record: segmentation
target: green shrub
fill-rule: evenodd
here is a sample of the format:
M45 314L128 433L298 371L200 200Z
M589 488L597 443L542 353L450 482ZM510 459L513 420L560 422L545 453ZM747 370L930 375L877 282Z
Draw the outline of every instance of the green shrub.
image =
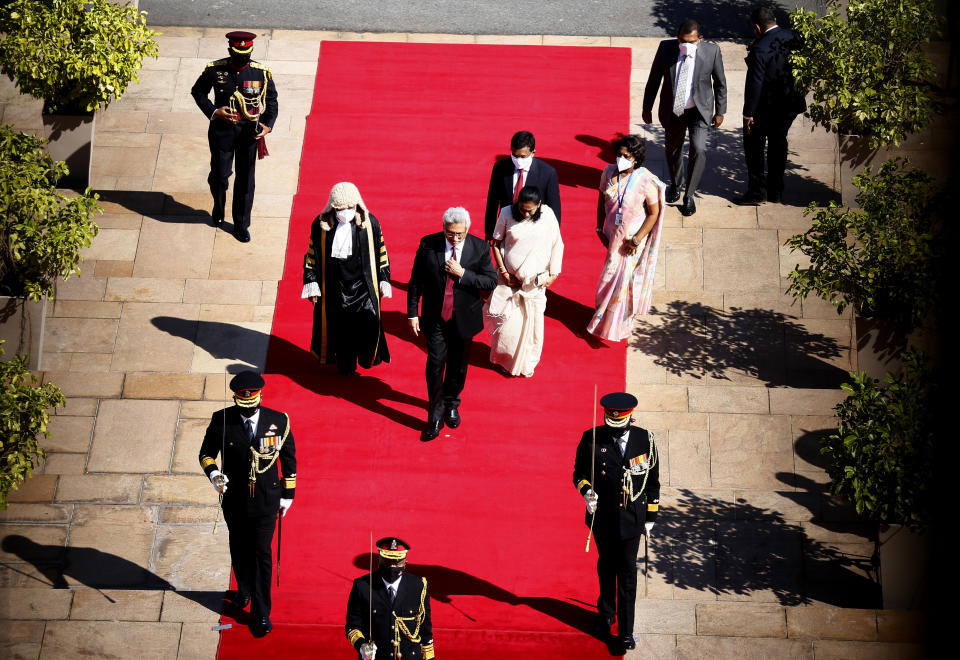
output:
M932 368L920 353L908 350L903 356L903 372L897 376L887 372L884 386L864 372L851 374L853 381L842 386L849 396L835 408L839 424L837 432L821 441L821 451L830 460L827 468L835 492L852 502L858 513L882 523L907 525L916 531L922 531L929 525L933 506L932 476L935 468L934 456L936 435L934 400L937 382Z
M875 175L868 167L853 178L854 184L860 191L855 198L861 209L842 207L833 202L823 209L811 204L805 213L815 215L811 228L803 234L792 236L785 244L809 257L811 264L807 269L796 268L789 275L790 283L788 291L798 298L804 298L812 292L831 302L841 311L852 304L857 314L896 321L906 329L918 327L937 302L938 282L942 266L943 243L936 238L936 224L941 201L935 196L931 176L920 169L909 168L906 160L898 158L883 163Z
M88 246L99 230L92 218L102 212L95 194L91 196L89 190L83 195L69 198L57 191L55 182L68 171L64 162L54 162L42 147L46 140L12 130L9 126L0 125L0 295L24 296L37 301L45 294L51 294L56 277L66 278L77 272L81 249Z
M45 454L39 443L39 436L51 437L48 429L49 417L48 409L64 406L65 399L60 389L50 383L38 387L36 378L25 366L25 356L17 356L6 362L0 361L0 509L7 508L6 496L9 491L17 489L32 472L35 462L44 458ZM0 341L0 355L3 355L2 341Z
M20 91L45 101L45 111L75 114L93 111L121 97L129 84L136 81L144 56L156 57L159 49L153 38L157 33L147 28L145 14L130 6L117 4L108 0L14 0L0 9L0 70L19 85Z
M797 87L813 95L806 114L815 123L831 131L865 136L873 148L900 143L909 133L920 131L930 123L937 106L934 96L935 67L921 48L936 35L939 22L932 0L850 0L846 6L846 20L838 3L831 2L824 16L799 8L790 14L791 23L802 39L803 45L790 55Z

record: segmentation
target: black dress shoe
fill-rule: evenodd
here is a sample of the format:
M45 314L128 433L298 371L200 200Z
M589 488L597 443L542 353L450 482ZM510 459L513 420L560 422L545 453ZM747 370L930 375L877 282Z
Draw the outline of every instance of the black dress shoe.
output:
M246 229L235 229L233 233L236 239L241 242L244 243L250 242L251 238L249 231Z
M758 206L764 203L765 199L763 195L755 193L748 193L742 196L736 197L732 200L735 205L742 206Z
M693 197L686 197L683 203L680 207L680 211L683 216L691 216L696 212L696 208Z
M251 624L252 632L258 636L264 636L272 631L272 623L268 617L259 617Z
M610 636L610 632L613 621L599 615L594 625L592 632L594 636L602 640Z
M665 198L667 203L673 203L677 202L680 198L681 194L680 187L672 184L667 187L665 194Z
M221 217L212 217L212 226L215 228L219 228L222 224L224 219Z
M235 608L240 610L245 609L250 602L250 595L237 591L231 599L231 605Z
M461 423L461 418L457 407L450 407L445 409L444 416L444 422L449 428L454 429L458 427Z
M432 440L438 436L443 426L443 419L438 419L436 420L428 420L427 426L424 432L424 435L427 440Z
M631 650L636 648L636 644L633 635L626 635L620 637L620 642L625 650Z

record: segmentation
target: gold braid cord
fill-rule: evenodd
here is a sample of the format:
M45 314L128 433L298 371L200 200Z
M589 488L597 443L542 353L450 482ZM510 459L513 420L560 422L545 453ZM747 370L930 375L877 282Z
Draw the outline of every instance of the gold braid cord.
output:
M251 490L256 482L258 474L262 474L273 466L277 459L288 435L290 430L290 424L288 415L284 413L286 421L286 427L283 435L275 451L265 454L258 452L254 447L250 447L251 453L251 463L249 475L249 479ZM266 465L261 467L262 462L266 461Z
M650 445L650 458L647 468L643 472L643 482L639 491L634 494L632 473L629 467L623 469L624 473L623 475L622 490L625 495L629 497L629 502L634 502L642 496L651 470L657 463L657 454L655 445L654 434L648 430Z
M425 607L424 605L427 592L427 582L426 578L421 578L423 584L423 588L421 592L419 610L415 616L403 617L393 613L396 623L394 627L394 638L393 642L394 650L394 658L400 658L399 650L401 632L410 642L417 643L421 642L419 634L420 628L425 618ZM408 629L407 622L415 621L416 625L412 632Z
M248 100L237 88L229 98L229 106L231 111L235 113L238 111L248 120L257 121L265 105L265 99L267 91L268 79L265 72L261 93L256 97Z

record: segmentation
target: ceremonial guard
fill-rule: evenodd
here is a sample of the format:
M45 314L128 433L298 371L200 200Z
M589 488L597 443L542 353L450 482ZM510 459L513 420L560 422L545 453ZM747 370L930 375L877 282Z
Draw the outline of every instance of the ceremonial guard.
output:
M577 448L573 479L574 484L586 501L585 521L595 537L598 554L597 569L599 584L597 635L603 638L609 636L612 623L617 618L619 641L626 650L635 648L633 629L637 579L636 563L641 537L652 529L658 511L660 482L657 449L653 432L631 425L633 411L639 401L629 393L610 393L600 399L604 412L604 425L585 431Z
M311 351L321 364L336 363L339 373L346 375L355 373L358 362L361 367L368 368L390 359L382 323L381 298L391 298L390 266L380 224L364 203L357 187L348 181L333 185L326 208L313 220L308 250L305 256L302 298L309 299L314 305Z
M284 413L261 406L262 375L244 370L229 382L235 405L214 413L206 431L199 455L200 466L221 495L221 505L229 533L229 547L237 588L232 600L233 606L241 610L251 603L253 634L264 635L270 632L272 558L271 545L279 511L283 517L292 505L296 483L296 462L294 441L288 416ZM222 471L215 461L220 454L222 462Z
M271 131L278 114L277 93L270 69L250 59L256 34L243 31L227 33L229 57L209 62L191 89L191 94L201 110L210 120L208 139L211 155L211 169L208 181L214 202L212 217L214 226L219 227L224 220L227 189L233 163L236 168L232 207L235 237L242 242L250 241L249 224L255 189L255 168L257 159L268 155L263 137ZM208 97L212 88L214 93L213 103Z
M377 541L378 557L378 571L355 579L348 599L346 621L346 636L363 660L373 660L378 657L382 660L418 659L429 660L435 657L430 614L430 600L427 580L405 572L409 545L396 537L387 537Z

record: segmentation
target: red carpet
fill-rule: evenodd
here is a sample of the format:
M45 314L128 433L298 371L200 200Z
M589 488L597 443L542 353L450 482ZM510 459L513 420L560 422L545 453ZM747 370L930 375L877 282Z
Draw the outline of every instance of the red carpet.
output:
M603 392L624 388L626 348L597 341L584 332L603 255L594 234L596 193L605 141L629 126L630 53L627 49L323 42L313 105L307 124L299 187L293 208L283 281L280 285L269 355L264 404L290 412L299 458L297 500L284 522L281 586L274 589L273 634L256 641L242 625L222 633L220 657L355 657L342 629L350 581L367 570L370 536L396 535L411 543L410 571L429 578L438 658L609 658L607 646L583 633L592 625L596 600L595 549L584 553L583 503L571 482L574 451L581 432L591 424L593 384ZM560 171L565 256L563 273L549 294L544 355L533 379L508 379L489 367L487 336L478 334L462 404L463 426L427 444L419 439L425 417L424 344L406 331L405 290L419 236L440 230L443 210L461 204L472 213L473 233L483 235L483 210L490 169L496 157L508 153L509 136L522 128L536 134L538 155ZM346 179L357 184L369 209L381 220L391 263L394 297L383 304L392 361L347 380L318 365L309 353L311 307L300 299L302 264L312 218L323 208L331 185Z

